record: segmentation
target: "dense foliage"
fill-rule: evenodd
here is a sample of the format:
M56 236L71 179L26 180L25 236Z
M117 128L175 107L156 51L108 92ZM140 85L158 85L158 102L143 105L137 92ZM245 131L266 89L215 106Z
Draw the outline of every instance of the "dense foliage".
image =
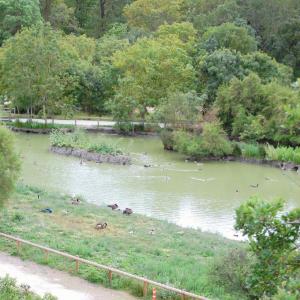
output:
M2 205L4 200L6 200L13 188L19 172L20 166L19 161L14 148L12 135L4 128L0 126L0 205Z
M283 201L279 200L273 203L266 202L256 197L253 197L239 207L236 212L236 229L241 230L243 234L249 238L249 251L255 255L256 260L251 266L251 272L248 277L249 293L252 297L259 298L265 295L271 296L277 293L279 286L287 286L287 282L299 280L298 274L299 268L299 255L297 243L300 236L300 209L296 209L284 214L280 213L283 209ZM295 299L293 298L282 298L285 299ZM290 293L291 297L293 293Z

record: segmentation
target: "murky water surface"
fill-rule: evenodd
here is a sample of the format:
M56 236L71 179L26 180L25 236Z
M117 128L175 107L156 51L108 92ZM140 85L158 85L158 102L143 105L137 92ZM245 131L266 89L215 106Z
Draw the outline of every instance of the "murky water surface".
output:
M16 134L17 147L23 158L23 172L22 176L25 183L47 189L72 194L79 194L83 196L89 201L100 205L112 203L118 203L121 208L130 207L135 212L170 221L182 226L200 228L206 231L219 232L228 238L233 238L234 210L251 195L259 195L267 199L282 197L286 199L288 208L300 207L300 175L295 172L288 172L269 167L233 162L225 162L199 163L185 162L184 158L178 154L164 151L159 138L151 137L136 137L132 138L94 134L89 134L94 141L104 141L116 144L126 151L130 152L133 158L133 164L129 166L122 166L89 162L80 163L78 158L62 156L48 152L49 144L48 136ZM152 168L145 168L144 164L150 164ZM250 187L258 183L258 188Z

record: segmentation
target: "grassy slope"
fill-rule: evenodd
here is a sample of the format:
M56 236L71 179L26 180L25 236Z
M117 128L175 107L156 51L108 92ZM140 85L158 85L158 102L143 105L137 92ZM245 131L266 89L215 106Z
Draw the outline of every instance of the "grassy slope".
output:
M34 188L19 186L9 202L0 214L0 231L12 234L34 242L105 264L117 267L123 270L161 282L166 283L215 299L244 299L239 295L229 295L220 287L216 286L208 275L209 266L211 262L234 248L243 247L241 243L227 240L219 236L191 229L185 229L169 223L148 218L140 215L124 216L119 212L113 212L107 208L94 206L83 202L80 206L74 206L70 204L70 197L40 191ZM106 274L84 266L80 266L80 276L94 282L100 282L105 285L109 284ZM141 295L142 287L137 283L114 277L113 282L113 288L125 288L136 295ZM46 263L42 252L23 245L21 256L42 263ZM74 269L74 263L68 262L54 255L50 255L48 264L59 269ZM16 254L15 244L0 239L0 251ZM94 226L99 220L108 222L108 228L102 231L95 231ZM40 210L46 207L51 207L55 212L50 215L42 214ZM159 292L159 296L168 299L174 299L171 294L164 292ZM148 233L153 227L156 231L154 235ZM40 200L36 195L40 193Z

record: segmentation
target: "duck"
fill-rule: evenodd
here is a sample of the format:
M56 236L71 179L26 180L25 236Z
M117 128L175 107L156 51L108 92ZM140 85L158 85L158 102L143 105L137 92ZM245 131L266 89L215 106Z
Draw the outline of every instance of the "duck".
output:
M129 208L125 208L127 209L123 210L123 214L127 215L131 215L133 212L133 210Z
M254 188L258 188L259 186L259 184L255 184L257 185L250 185L250 187Z
M100 222L96 224L95 229L97 230L101 230L106 228L107 227L107 223L105 222L101 223L103 222Z
M74 199L72 199L72 203L71 201L72 205L79 205L80 203L80 199L78 198Z
M114 203L116 204L107 205L107 207L109 207L113 210L115 210L119 207L118 204Z

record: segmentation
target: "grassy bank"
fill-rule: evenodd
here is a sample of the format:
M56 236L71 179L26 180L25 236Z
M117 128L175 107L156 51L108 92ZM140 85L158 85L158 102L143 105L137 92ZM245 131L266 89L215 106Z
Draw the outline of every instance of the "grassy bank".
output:
M105 207L99 207L83 202L78 206L70 205L70 197L57 194L44 192L34 188L18 186L17 190L1 213L0 231L15 235L25 239L104 264L116 267L126 271L199 294L204 295L212 299L244 299L243 295L235 295L234 291L226 292L224 288L216 284L209 275L210 267L212 263L225 255L233 249L243 247L241 243L228 240L219 236L191 229L185 229L175 225L134 214L129 217ZM108 285L107 275L103 272L81 265L79 272L80 276L90 281ZM112 287L128 290L139 297L142 293L142 286L136 282L114 276ZM20 255L25 258L41 263L46 263L44 253L23 245ZM75 264L50 254L47 264L53 267L63 270L75 270ZM16 255L16 248L14 243L0 239L0 250ZM94 228L95 224L100 221L106 221L108 225L107 229L98 232ZM176 299L172 294L162 291L158 291L158 299ZM47 206L53 209L53 214L44 214L39 211ZM150 234L151 229L155 229L155 234Z

